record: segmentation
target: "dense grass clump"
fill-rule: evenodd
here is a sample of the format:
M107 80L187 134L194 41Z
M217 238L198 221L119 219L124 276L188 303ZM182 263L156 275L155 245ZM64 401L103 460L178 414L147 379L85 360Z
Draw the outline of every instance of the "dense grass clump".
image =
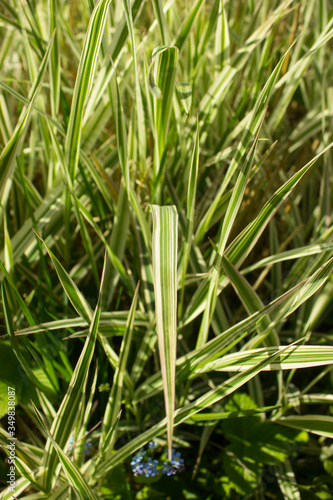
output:
M0 1L0 193L1 255L0 424L2 498L53 499L63 498L116 499L333 499L332 301L333 297L332 143L333 9L329 0L279 1L206 0L186 1L105 0L80 2L57 0Z

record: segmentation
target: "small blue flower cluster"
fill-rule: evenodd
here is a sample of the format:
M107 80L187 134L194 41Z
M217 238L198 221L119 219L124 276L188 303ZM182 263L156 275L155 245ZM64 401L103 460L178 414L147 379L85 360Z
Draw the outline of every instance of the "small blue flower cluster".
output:
M157 445L157 443L150 441L148 445L148 450L141 449L133 458L131 462L132 470L135 476L143 475L147 478L150 477L154 477L162 473L168 476L174 475L178 472L181 472L184 468L184 459L181 458L181 454L173 449L171 460L169 460L168 453L166 455L166 460L160 462L154 458L154 451Z
M167 452L167 458L170 462L164 462L163 464L163 468L162 473L168 475L166 476L174 475L178 472L182 472L184 468L184 459L181 458L181 456L180 452L176 452L173 448L172 453L172 457L170 461Z

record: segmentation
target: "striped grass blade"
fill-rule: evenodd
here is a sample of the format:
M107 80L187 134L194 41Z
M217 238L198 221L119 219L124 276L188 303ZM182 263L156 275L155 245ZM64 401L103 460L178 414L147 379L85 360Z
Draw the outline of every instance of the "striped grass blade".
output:
M153 223L152 252L155 299L155 307L158 341L161 365L167 421L167 440L169 457L172 457L172 446L175 399L175 376L176 354L176 340L177 336L176 325L177 303L177 261L178 215L175 206L162 206L152 205Z

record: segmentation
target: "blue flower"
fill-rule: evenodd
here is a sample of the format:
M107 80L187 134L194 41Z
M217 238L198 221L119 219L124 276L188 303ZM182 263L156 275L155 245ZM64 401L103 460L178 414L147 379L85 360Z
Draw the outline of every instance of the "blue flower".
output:
M142 462L144 455L145 457L146 452L141 448L139 452L134 456L131 462L131 465L134 466Z
M157 445L156 441L150 441L146 450L141 448L137 454L133 457L131 462L132 470L135 476L144 475L146 478L158 476L162 473L168 476L174 475L178 472L181 472L184 468L184 460L181 456L180 452L176 452L174 448L172 451L172 457L170 461L167 453L166 459L163 463L163 469L162 467L162 463L155 459L153 459Z
M167 474L165 475L169 476L173 475L177 473L177 469L171 466L168 462L164 462L163 465L162 474Z
M170 461L170 462L172 466L182 470L184 466L184 459L181 458L181 454L180 452L176 452L173 448L172 451L172 457ZM167 459L169 459L168 452L167 454Z
M154 450L157 445L158 444L154 441L150 441L148 445L148 446L150 450Z
M132 465L132 472L133 472L135 476L142 475L143 473L143 465L140 463L138 462ZM132 461L131 464L133 463Z
M158 465L158 460L153 460L149 459L144 465L143 463L143 473L145 476L146 477L153 477L157 475L159 473L156 467L157 463Z
M139 452L134 456L131 462L132 470L135 476L143 474L143 463L142 465L143 458L146 453L147 452L142 449L144 448L141 448Z

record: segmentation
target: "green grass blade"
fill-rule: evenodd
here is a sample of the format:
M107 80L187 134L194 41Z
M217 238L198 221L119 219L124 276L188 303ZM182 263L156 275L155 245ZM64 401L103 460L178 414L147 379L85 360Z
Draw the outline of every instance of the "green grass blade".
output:
M282 317L286 317L286 310L290 314L306 300L310 295L315 293L323 284L331 274L333 267L333 258L320 269L311 276L282 295L263 308L237 324L231 327L199 348L190 352L184 356L177 359L176 366L177 367L176 378L177 382L186 380L197 370L218 358L223 356L258 325L266 316L276 310L277 312L273 322L269 328L280 321ZM162 383L160 379L160 374L156 374L144 382L136 391L135 396L135 400L139 400L157 393L162 389ZM261 339L255 339L260 343Z
M49 438L45 446L45 452L43 460L43 466L45 470L43 477L43 485L48 490L50 489L54 473L57 463L57 449L54 445L55 441L62 450L69 439L79 414L80 403L85 392L89 369L92 359L98 332L101 309L100 297L104 278L105 268L105 263L104 263L99 296L96 307L91 319L89 332L74 371L66 393L61 403L56 416L51 426ZM67 294L68 281L63 281L65 291ZM74 295L71 288L71 295Z
M63 469L70 483L75 489L80 499L83 500L89 499L90 500L96 500L96 497L86 481L86 480L80 471L66 454L47 428L40 413L32 401L35 412L40 423L42 427L46 430L48 437L57 453Z
M195 20L197 16L204 1L205 0L197 0L193 7L188 16L183 23L183 24L176 38L172 44L173 45L178 48L180 52L189 34Z
M230 262L224 255L221 262L226 274L249 315L253 314L257 311L262 309L264 305L258 295L244 277ZM262 333L268 329L271 323L269 315L268 314L258 326L258 334ZM272 332L270 332L268 340L270 341L269 345L279 345L279 339L276 332L272 328Z
M217 71L221 71L224 67L225 63L229 58L230 48L230 38L229 34L228 23L226 15L226 10L224 6L223 0L219 0L219 8L217 26L215 41L215 66Z
M288 500L301 500L301 495L297 483L296 478L289 460L287 460L283 463L280 463L275 466L275 473L279 486L284 498L288 498Z
M49 385L43 384L43 380L37 377L31 367L26 355L22 348L24 344L19 341L14 332L11 313L9 304L8 295L7 285L6 281L1 284L1 292L3 309L5 322L7 330L10 340L13 351L18 361L27 377L42 391L44 391L49 394L52 384ZM49 379L47 371L42 368L45 376L45 380ZM22 305L23 300L22 301L19 305Z
M34 471L30 469L30 468L20 457L16 455L15 458L15 465L19 472L21 476L21 477L25 478L39 491L43 491L43 489L42 485L37 482L35 478L35 475L37 471L38 473L38 469ZM10 450L7 448L3 446L2 448L9 458L10 458Z
M150 87L154 97L154 133L155 137L154 160L154 182L158 178L160 167L160 163L163 155L165 144L167 139L169 123L172 107L172 103L175 86L175 80L178 58L178 49L175 47L160 47L153 52L153 63L155 67L155 77L150 79ZM161 192L161 187L159 184L157 193ZM156 198L158 201L160 194L157 194Z
M50 76L51 98L51 106L52 118L56 118L58 114L59 107L60 91L60 84L61 74L60 70L61 66L60 55L59 32L58 17L58 11L57 4L56 0L51 0L49 6L49 24L50 34L54 33L54 41L51 53L50 62Z
M3 150L0 157L0 197L2 197L6 184L7 180L12 176L16 165L15 160L28 127L32 108L35 99L41 87L37 87L36 91L33 96L25 112L21 117L17 125L11 138Z
M163 10L163 6L161 0L152 0L155 16L156 17L160 33L161 34L162 44L165 45L168 43L168 38L167 25L165 17Z
M288 370L302 368L310 368L316 366L323 366L333 364L333 347L329 346L303 345L286 348L278 359L264 368L265 371L272 370ZM226 355L222 358L202 366L197 372L203 373L207 371L242 371L258 363L268 356L280 349L285 349L285 346L275 347L270 347L243 351L236 353Z
M118 418L121 407L123 389L124 375L128 359L132 338L135 315L139 288L139 284L138 284L135 291L131 307L128 315L128 319L126 324L126 328L121 345L119 357L119 364L114 374L113 383L104 415L103 426L101 438L101 444L105 445L109 455L113 449L109 449L110 443L106 439L110 429L114 426Z
M51 259L58 276L60 282L65 292L77 313L89 324L92 316L92 312L90 306L86 300L84 296L77 287L74 282L65 270L56 257L43 240L37 235L43 243Z
M273 88L278 76L287 53L286 52L272 72L260 94L250 115L242 137L238 145L236 152L215 198L210 207L201 221L197 231L196 239L199 243L205 234L215 211L218 203L224 193L226 188L239 165L244 162L246 155L246 150L249 145L260 129L272 92ZM238 195L233 192L233 200L238 199ZM242 183L241 175L239 175L237 182ZM221 238L221 245L225 240L223 235ZM226 227L226 223L224 221L222 226Z
M195 138L195 142L191 161L189 174L187 196L187 208L186 213L187 219L186 236L186 240L184 244L181 283L180 287L181 293L178 312L178 316L181 317L184 297L185 285L185 279L189 261L193 237L193 231L195 211L195 207L197 184L199 161L199 124L198 124Z
M82 128L82 123L85 104L91 89L96 68L98 53L100 46L108 9L111 0L99 0L93 11L90 19L88 28L77 74L66 137L65 146L65 157L66 163L70 177L73 183L79 159Z
M226 251L226 255L232 264L238 268L251 251L257 242L267 225L278 209L309 170L314 166L318 159L332 147L332 143L325 148L288 180L279 188L261 210L255 219L241 232L229 246ZM209 283L205 280L193 297L184 315L182 322L185 325L190 322L203 311L205 310L207 302L206 300L208 291ZM219 279L219 286L220 288L225 278L222 273Z
M258 139L259 130L252 147L239 174L228 205L221 227L218 245L216 250L217 254L216 262L210 276L209 287L206 307L203 316L198 336L196 347L198 348L204 344L207 340L210 326L215 308L218 289L219 273L220 275L221 258L223 257L228 238L237 215L240 205L242 201L247 183L254 158L255 150Z
M130 178L128 161L127 154L127 134L125 125L122 105L117 78L115 78L116 94L116 123L117 141L119 161L123 176L126 190L128 191L130 188Z
M174 425L179 425L191 418L203 409L211 407L216 403L220 401L241 387L263 370L266 365L273 362L281 353L276 352L251 368L239 374L233 376L195 400L191 403L180 408L175 411ZM97 467L95 472L97 477L103 475L118 464L123 462L126 458L151 440L164 433L167 426L167 419L164 419L153 427L144 432L127 444L118 450L111 459Z
M172 456L173 427L175 403L175 376L176 354L177 330L176 324L177 308L177 261L178 215L174 206L166 206L160 207L156 205L152 205L153 223L153 238L152 243L154 288L155 292L155 308L157 331L166 410L168 433L168 444L169 456Z
M299 415L295 416L289 416L279 418L274 421L282 425L303 431L311 432L320 436L326 437L332 439L333 437L333 417L329 416L321 415Z

